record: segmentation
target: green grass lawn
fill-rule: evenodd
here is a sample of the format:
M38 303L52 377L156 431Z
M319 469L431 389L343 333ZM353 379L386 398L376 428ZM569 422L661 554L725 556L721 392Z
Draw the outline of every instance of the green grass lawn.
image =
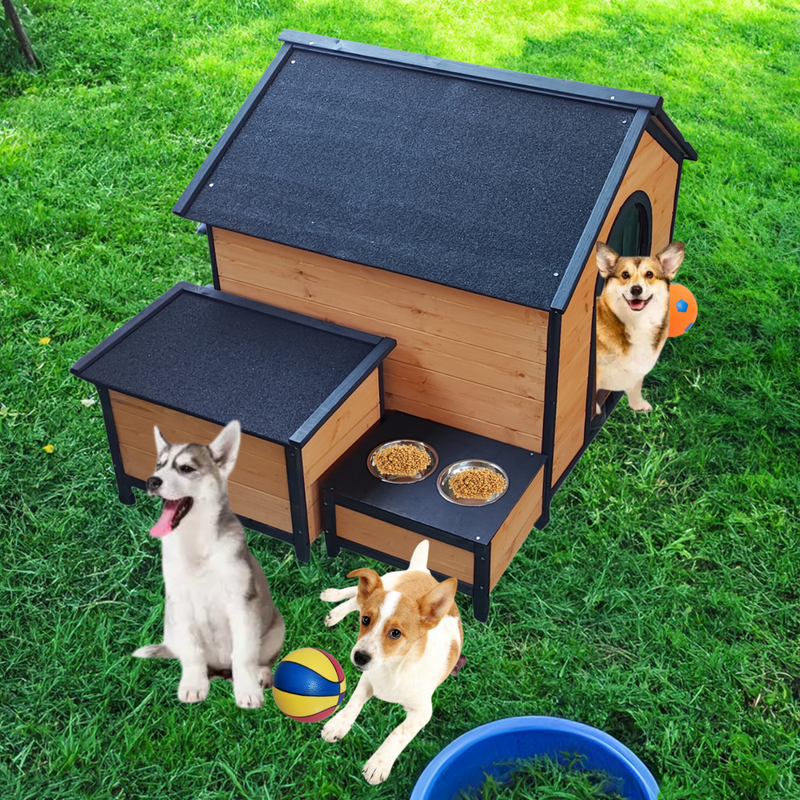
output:
M25 72L9 30L0 27L0 797L17 800L60 798L266 798L406 798L427 762L448 742L479 724L517 714L558 715L600 727L630 746L654 771L666 798L690 800L797 800L800 796L800 506L800 161L800 4L795 0L548 2L436 0L139 0L31 0L23 17L43 70ZM215 681L207 703L189 708L177 702L178 664L130 659L133 648L159 639L163 606L159 545L146 534L158 511L143 495L134 509L119 505L99 406L92 387L68 375L70 364L177 281L211 282L206 242L170 210L279 47L276 36L285 27L465 61L661 94L668 112L701 157L684 168L676 232L688 249L679 277L699 300L699 320L687 335L670 341L644 388L656 411L634 417L624 400L557 496L548 528L529 537L494 594L489 625L477 623L462 596L467 667L436 692L434 719L401 756L388 783L371 789L360 776L361 766L402 717L402 709L371 701L347 739L335 746L321 741L318 724L301 725L282 716L272 702L254 713L235 708L229 684ZM287 649L318 645L340 658L352 688L357 676L347 657L357 629L355 617L328 631L318 593L368 561L348 554L330 562L317 542L309 565L298 566L288 546L253 533L249 536L287 621Z

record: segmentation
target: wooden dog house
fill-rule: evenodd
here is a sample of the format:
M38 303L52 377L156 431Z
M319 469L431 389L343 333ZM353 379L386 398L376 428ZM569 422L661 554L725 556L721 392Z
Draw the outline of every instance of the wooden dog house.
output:
M594 355L595 242L609 241L626 254L653 253L672 241L682 161L697 156L662 109L661 97L459 63L285 30L280 51L175 206L175 214L206 224L215 290L372 336L384 343L377 368L380 403L373 425L339 447L330 468L320 474L329 553L343 546L395 565L404 565L422 535L435 538L430 567L441 575L454 575L474 599L476 616L486 619L489 593L532 528L547 524L551 499L620 397L604 398L603 414L595 418ZM387 431L413 433L415 425L456 453L483 444L516 466L508 494L490 509L454 509L408 492L402 503L362 475L357 461L377 434L378 418ZM219 420L236 417L231 407ZM431 517L420 517L420 501Z

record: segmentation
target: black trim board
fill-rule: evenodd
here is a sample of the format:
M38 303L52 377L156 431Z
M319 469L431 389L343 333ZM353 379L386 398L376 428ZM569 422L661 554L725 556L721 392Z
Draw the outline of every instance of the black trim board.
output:
M576 289L584 268L596 243L598 237L644 132L649 118L649 112L640 108L635 114L629 130L615 159L591 214L568 265L564 276L552 302L551 311L565 312Z
M308 562L310 558L310 545L307 500L306 496L302 454L301 448L291 443L285 446L285 455L291 514L296 557L300 562Z
M548 321L547 359L545 377L545 393L542 432L542 453L547 459L544 466L543 501L543 514L549 513L549 506L552 495L551 486L553 470L555 433L557 413L558 387L562 315L557 312L551 312Z
M411 68L543 93L573 99L603 104L625 109L643 108L655 113L662 107L664 99L660 96L560 79L556 79L498 68L448 60L428 55L418 54L286 29L279 35L278 39L300 49L319 51L402 67Z
M289 56L292 50L292 46L284 43L278 51L276 55L263 74L261 78L220 138L174 206L173 213L183 217L186 210L194 200L206 178L215 168L224 155L233 139L248 119L253 109L270 85Z
M213 229L211 225L207 225L206 230L208 242L210 260L212 272L213 288L218 291L221 291L219 276L213 233Z
M675 191L672 219L670 229L670 244L674 239L675 226L677 217L677 209L682 173L683 164L679 163L678 168L678 172Z
M115 422L107 388L98 386L97 389L100 399L103 418L118 490L119 499L123 504L131 506L135 504L135 498L130 488L130 484L126 479Z

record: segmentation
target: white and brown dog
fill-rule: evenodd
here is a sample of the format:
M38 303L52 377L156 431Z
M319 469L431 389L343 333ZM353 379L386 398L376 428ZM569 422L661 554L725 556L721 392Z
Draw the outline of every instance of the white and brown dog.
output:
M683 260L685 250L683 242L673 242L653 257L621 257L605 243L597 242L597 267L606 281L601 295L597 301L596 329L597 333L596 390L625 391L632 411L650 412L653 408L642 396L642 380L654 368L668 336L670 284Z
M329 602L344 601L327 615L325 625L333 626L349 613L358 610L361 618L358 639L351 652L351 661L362 673L359 683L345 707L323 727L322 737L331 743L342 739L350 729L364 704L373 696L388 702L402 704L407 713L406 719L388 737L364 766L363 775L370 784L379 784L387 778L397 757L431 718L433 692L449 675L457 673L465 661L461 654L463 634L459 611L454 600L457 584L455 577L438 583L427 569L429 544L426 539L416 547L407 571L390 573L380 577L372 569L357 569L347 576L359 578L358 586L340 590L328 589L321 594L321 600Z

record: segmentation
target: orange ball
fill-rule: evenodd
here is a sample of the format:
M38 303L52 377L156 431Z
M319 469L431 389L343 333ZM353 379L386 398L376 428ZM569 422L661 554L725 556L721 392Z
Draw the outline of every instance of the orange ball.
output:
M698 310L696 301L692 293L682 284L670 283L670 298L669 337L676 337L686 332L696 321Z

